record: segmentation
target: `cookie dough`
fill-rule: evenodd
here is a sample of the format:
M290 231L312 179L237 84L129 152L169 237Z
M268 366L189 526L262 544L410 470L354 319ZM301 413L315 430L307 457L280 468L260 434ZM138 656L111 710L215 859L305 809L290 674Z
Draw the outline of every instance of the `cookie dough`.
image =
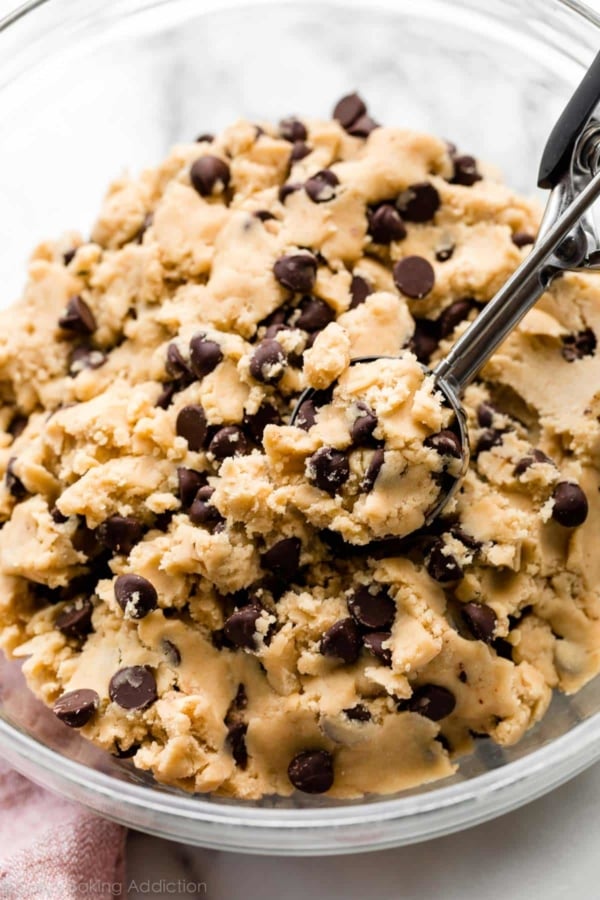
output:
M472 452L468 472L442 518L414 532L432 498L436 475L458 462L451 451L446 413L416 362L434 366L524 257L539 225L539 210L504 186L494 171L436 137L376 124L357 95L340 101L331 121L286 119L277 126L240 121L216 136L176 146L159 166L111 185L90 237L70 233L34 250L22 300L0 316L0 640L6 654L20 659L30 687L69 728L180 789L251 800L296 791L343 798L392 793L447 776L482 737L512 745L543 716L554 689L573 693L600 670L600 477L600 355L600 284L596 275L567 274L551 287L465 393ZM291 428L290 415L302 390L311 384L320 394L319 409ZM398 358L371 365L349 365L352 359L373 354ZM338 452L349 477L332 491Z
M453 481L461 473L463 452L459 436L448 426L453 424L453 414L414 355L405 349L396 357L348 364L328 390L319 390L300 404L295 426L266 426L263 441L277 503L284 503L300 511L312 526L331 529L352 544L366 544L378 538L406 536L422 527L441 497L444 473ZM327 349L332 350L339 339L344 347L348 339L338 325L330 325L322 332L306 355L305 371L309 385L326 387L322 369L316 367L322 358L327 372ZM333 328L340 332L328 337Z

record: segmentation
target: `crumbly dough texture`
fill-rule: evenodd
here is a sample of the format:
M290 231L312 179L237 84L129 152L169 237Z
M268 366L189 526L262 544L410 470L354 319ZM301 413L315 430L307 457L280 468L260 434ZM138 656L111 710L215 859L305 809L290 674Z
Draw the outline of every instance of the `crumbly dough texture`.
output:
M397 357L348 365L336 375L331 400L321 404L315 400L315 422L305 435L299 427L267 426L263 439L271 479L275 485L270 501L278 506L289 506L301 511L311 525L339 533L349 543L362 545L391 535L402 537L420 529L439 500L443 486L439 481L443 473L458 477L462 459L441 454L426 442L452 424L453 415L434 386L433 377L425 374L415 355L403 349ZM324 448L331 448L348 456L348 477L332 495L322 489L318 468L318 455ZM345 343L347 336L336 324L327 326L307 353L308 382L311 387L327 388L322 369L312 377L312 369L318 359L328 360L325 351L321 357L321 343L334 347L338 334L328 337L327 332L336 329ZM230 492L235 495L235 474L230 483ZM243 462L238 458L232 465Z
M444 458L423 440L447 427L446 413L415 362L435 363L521 261L539 222L539 210L440 139L361 119L354 131L347 109L342 122L304 120L291 143L289 128L238 122L213 139L176 146L159 166L111 185L89 240L73 233L35 249L21 302L0 315L0 469L0 636L5 653L21 659L30 688L49 705L74 691L86 691L56 713L96 744L182 789L247 799L306 790L341 799L394 792L447 776L481 736L510 746L545 713L553 689L575 692L600 670L600 479L600 356L594 352L600 321L600 283L595 275L567 274L554 284L466 392L472 459L461 489L438 521L426 529L408 508L425 509ZM315 487L310 457L325 446L339 451L350 473L339 490ZM314 426L291 427L288 419L300 393L309 384L324 393ZM358 446L349 437L358 398L377 413L378 428ZM359 487L374 453L385 455L373 490ZM400 358L367 366L349 366L350 358L376 354ZM410 403L397 391L413 378Z

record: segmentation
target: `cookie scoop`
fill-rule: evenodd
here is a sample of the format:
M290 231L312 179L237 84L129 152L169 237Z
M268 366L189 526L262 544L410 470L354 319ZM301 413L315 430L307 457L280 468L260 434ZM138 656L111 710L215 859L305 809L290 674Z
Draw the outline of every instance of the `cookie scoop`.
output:
M432 386L446 412L442 428L425 436L422 444L445 460L441 466L429 466L437 487L433 500L430 491L414 491L413 509L403 511L404 527L393 533L403 536L433 521L441 512L457 489L469 465L469 438L465 413L461 401L462 394L484 365L557 277L566 271L600 271L600 237L590 209L600 193L600 59L598 54L552 130L543 152L538 175L538 187L551 191L537 238L526 258L456 342L446 357L432 371L422 366L423 382ZM318 487L339 490L338 482L347 481L346 461L325 447L310 462L308 476ZM398 263L404 294L417 297L432 266L420 257L407 257ZM290 423L304 428L308 416L314 420L318 408L323 407L327 415L332 397L310 387L301 394ZM367 490L382 468L387 446L384 433L378 435L375 424L367 437L380 439L372 458L371 471L365 473ZM370 356L351 359L349 370L357 366L365 371L393 357ZM355 429L365 431L374 424L368 415L355 415L356 403L346 389L346 398L355 405L348 412L356 420ZM407 479L408 468L396 467L397 476ZM423 458L413 456L413 465L423 465ZM343 392L335 388L338 406ZM396 387L403 390L404 382L399 379ZM424 271L415 269L417 261ZM413 357L413 366L420 365Z

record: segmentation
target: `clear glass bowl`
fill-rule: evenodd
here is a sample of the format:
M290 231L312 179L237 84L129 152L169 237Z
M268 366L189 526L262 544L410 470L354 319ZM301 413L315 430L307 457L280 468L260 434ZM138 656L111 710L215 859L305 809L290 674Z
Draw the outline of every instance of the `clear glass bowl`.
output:
M337 97L358 87L378 120L433 131L499 166L513 187L531 194L541 147L559 111L600 42L600 19L575 0L484 0L330 0L318 3L240 2L227 8L220 0L48 0L28 4L0 24L0 120L2 124L0 267L1 302L6 305L19 295L27 254L37 240L73 227L88 230L107 182L120 172L160 160L170 144L219 127L238 117L277 119L289 113L328 115ZM16 665L0 663L0 749L5 759L34 780L122 823L172 839L222 849L275 854L323 854L382 848L422 840L472 825L522 804L570 778L600 756L600 678L572 698L557 696L544 721L514 748L503 750L484 740L451 779L391 798L342 803L314 797L246 803L189 795L154 784L152 779L93 747L62 724L27 692Z

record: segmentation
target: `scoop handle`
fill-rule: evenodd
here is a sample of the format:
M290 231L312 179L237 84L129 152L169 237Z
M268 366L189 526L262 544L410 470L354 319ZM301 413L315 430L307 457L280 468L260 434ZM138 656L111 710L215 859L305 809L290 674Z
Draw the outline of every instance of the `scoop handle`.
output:
M559 217L538 240L529 255L497 293L453 346L450 352L433 371L437 381L442 381L457 398L503 341L535 304L555 276L561 269L547 264L550 257L588 208L600 194L600 170L594 176Z
M551 189L559 182L568 168L576 142L600 100L600 53L598 53L559 118L551 132L542 155L538 175L538 187L545 189Z

